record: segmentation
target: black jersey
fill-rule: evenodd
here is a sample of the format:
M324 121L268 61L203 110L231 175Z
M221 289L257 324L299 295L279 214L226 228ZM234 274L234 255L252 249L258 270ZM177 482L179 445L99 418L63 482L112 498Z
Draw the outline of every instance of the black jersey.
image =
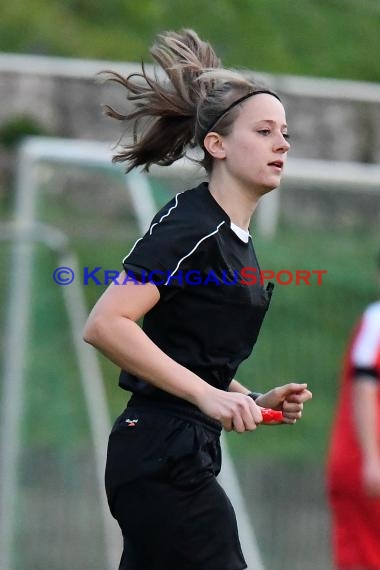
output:
M150 339L169 356L218 389L227 390L240 363L249 356L257 339L262 322L269 304L271 289L267 290L259 282L249 286L242 283L241 270L247 266L255 269L258 275L259 267L251 239L245 244L231 228L229 217L209 192L207 182L197 187L179 194L156 214L147 233L137 241L123 261L124 268L131 280L155 282L160 292L160 301L144 316L143 329ZM120 377L120 386L135 393L169 401L174 397L129 373L122 371Z

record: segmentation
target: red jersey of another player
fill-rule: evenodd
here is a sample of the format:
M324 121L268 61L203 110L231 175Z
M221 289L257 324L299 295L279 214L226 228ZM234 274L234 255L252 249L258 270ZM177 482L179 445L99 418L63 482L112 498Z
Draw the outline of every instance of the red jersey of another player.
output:
M366 381L377 383L376 405L377 419L377 439L380 457L380 302L376 302L368 307L356 329L345 356L341 391L332 433L331 445L328 459L327 478L328 491L332 515L334 557L338 568L380 570L380 498L369 497L363 488L363 458L354 415L353 388L358 377L365 377Z

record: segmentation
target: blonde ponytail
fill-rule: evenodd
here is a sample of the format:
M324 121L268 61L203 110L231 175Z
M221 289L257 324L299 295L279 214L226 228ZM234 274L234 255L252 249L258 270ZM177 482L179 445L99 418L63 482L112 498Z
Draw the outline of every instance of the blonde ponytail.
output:
M209 171L212 165L212 160L203 147L203 140L211 125L217 124L217 129L220 134L228 134L236 114L231 105L236 100L260 88L239 73L223 69L219 60L210 44L201 40L193 30L186 29L179 32L166 32L158 36L150 52L159 70L155 69L154 77L149 77L143 64L141 73L135 73L126 77L114 72L108 72L108 79L126 88L128 101L133 102L134 108L130 113L123 114L109 106L105 106L106 114L133 127L133 142L125 144L113 158L113 162L127 162L127 171L142 165L146 171L152 164L169 165L185 155L187 148L198 146L204 150L205 156L201 163ZM224 116L224 109L231 107L231 111Z

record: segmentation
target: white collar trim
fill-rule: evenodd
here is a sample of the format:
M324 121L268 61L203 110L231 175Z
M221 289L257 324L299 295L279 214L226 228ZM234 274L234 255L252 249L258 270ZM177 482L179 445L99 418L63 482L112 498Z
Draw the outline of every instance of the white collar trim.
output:
M230 226L232 230L243 242L248 243L250 237L251 237L249 232L245 230L244 230L235 224L231 221L230 224Z

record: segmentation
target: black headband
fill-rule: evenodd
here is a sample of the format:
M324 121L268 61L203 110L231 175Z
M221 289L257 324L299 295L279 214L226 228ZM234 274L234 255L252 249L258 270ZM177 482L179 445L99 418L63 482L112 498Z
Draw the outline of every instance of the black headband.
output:
M240 103L249 98L256 95L261 94L269 94L275 97L281 102L280 98L272 91L263 89L264 90L259 90L251 92L241 97L229 105L225 110L221 112L208 128L206 134L211 131L222 117L233 108Z

